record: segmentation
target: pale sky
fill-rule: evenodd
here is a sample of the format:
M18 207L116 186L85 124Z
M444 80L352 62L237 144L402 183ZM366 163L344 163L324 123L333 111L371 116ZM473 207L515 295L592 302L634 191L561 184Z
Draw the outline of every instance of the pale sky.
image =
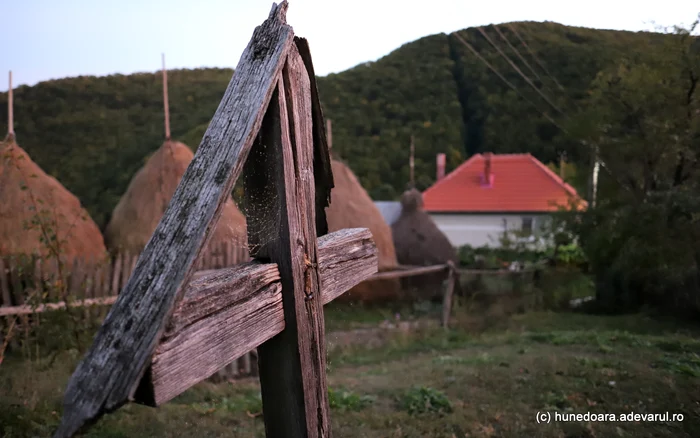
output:
M161 53L165 53L167 68L235 67L256 26L266 18L271 8L272 0L0 0L1 33L0 50L0 91L7 91L7 71L12 70L15 86L71 76L157 71L161 64ZM316 72L320 76L342 71L364 62L376 60L402 45L424 36L443 32L448 33L469 27L515 21L551 21L577 26L638 31L653 29L652 21L663 25L690 24L700 11L700 5L694 0L635 1L629 0L592 0L573 2L539 0L519 1L415 0L411 1L367 0L289 0L288 23L294 28L295 34L309 40Z

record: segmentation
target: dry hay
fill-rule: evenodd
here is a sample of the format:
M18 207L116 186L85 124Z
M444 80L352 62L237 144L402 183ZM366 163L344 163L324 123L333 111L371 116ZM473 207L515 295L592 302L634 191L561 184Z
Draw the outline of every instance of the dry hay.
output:
M332 164L334 187L331 192L331 202L326 211L329 232L337 231L346 228L369 228L378 249L378 268L380 272L395 269L397 262L390 226L386 223L381 213L349 167L334 158ZM339 297L338 300L347 301L376 302L396 299L399 295L399 283L396 279L385 280L365 281Z
M47 174L12 140L0 141L0 256L37 255L45 258L55 253L49 250L50 246L59 249L61 257L68 263L72 263L76 258L89 258L100 259L107 255L103 237L98 227L81 205L79 200L53 177ZM47 237L49 241L55 238L55 244L45 244Z
M183 143L167 140L148 160L132 179L126 191L115 208L105 232L105 239L110 250L127 251L133 254L139 254L146 245L161 219L181 179L194 156L193 152ZM247 245L246 219L230 197L224 206L214 233L209 242L209 250L214 250L214 246L226 241L241 246Z
M403 265L427 266L444 264L450 261L458 265L457 252L448 239L438 228L432 219L423 209L423 202L421 193L413 189L403 193L401 198L402 212L399 218L392 226L393 238L398 262ZM407 290L417 290L418 297L428 299L439 298L441 294L440 284L446 278L444 273L438 274L408 277L401 282Z

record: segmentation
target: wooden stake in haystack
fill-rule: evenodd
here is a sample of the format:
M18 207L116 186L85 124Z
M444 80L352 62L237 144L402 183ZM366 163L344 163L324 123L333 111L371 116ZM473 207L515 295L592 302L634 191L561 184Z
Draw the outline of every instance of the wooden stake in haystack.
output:
M44 257L55 257L55 251L60 252L60 257L69 265L77 259L99 259L105 256L106 251L102 235L98 227L81 205L79 200L53 177L45 173L16 142L14 127L12 71L9 76L8 105L8 133L4 142L0 142L0 190L2 194L0 205L0 257L24 254L35 254ZM60 247L52 246L44 240L45 227L50 227L55 236L54 245L61 241Z
M166 55L162 54L162 64L163 86L163 96L164 108L165 130L165 138L167 142L171 139L170 128L169 111L168 94L167 75L167 71L165 65L165 56Z
M13 141L15 137L14 129L13 112L13 94L12 75L12 71L9 71L9 77L8 100L8 132L6 141L9 142Z
M167 72L164 54L162 54L163 97L165 141L150 157L146 163L133 177L126 191L114 209L104 234L107 245L113 251L126 251L132 253L140 253L147 243L162 217L178 185L194 155L188 146L171 138L169 111ZM209 243L207 253L220 252L222 244L243 247L247 246L246 220L232 199L228 199L225 204L213 236Z

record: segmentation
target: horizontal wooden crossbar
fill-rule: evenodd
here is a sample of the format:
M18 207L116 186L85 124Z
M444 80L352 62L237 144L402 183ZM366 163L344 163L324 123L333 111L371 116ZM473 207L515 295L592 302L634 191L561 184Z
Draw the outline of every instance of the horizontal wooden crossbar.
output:
M422 267L414 267L410 269L404 269L393 271L380 272L374 275L370 278L371 280L378 279L389 279L406 277L424 275L432 273L443 272L449 270L449 266L445 264L446 265L438 265Z
M151 406L161 405L200 381L205 379L232 361L283 331L285 325L279 272L276 264L263 264L256 261L225 269L198 273L190 284L182 301L178 304L162 338L152 357L151 365L135 394L135 401ZM325 305L350 288L371 276L377 269L377 250L369 229L343 229L318 239L318 267L321 280L321 299Z
M395 271L378 272L362 281L368 281L380 279L389 279L423 275L449 270L449 265L419 266L400 265ZM5 307L0 307L0 317L6 316L30 314L62 309L66 307L66 302L59 302L55 303L42 304L34 307L28 305ZM68 307L79 307L105 305L111 305L117 300L116 296L81 300L77 300L70 302ZM483 274L487 275L492 274L499 275L514 274L520 274L525 271L515 271L471 270L459 270L460 273L469 274ZM210 276L236 268L232 267L224 269L200 271L194 274L193 279L195 280L203 277ZM342 288L330 292L334 293L338 291L337 295L331 296L331 293L323 292L324 305L336 298L342 293ZM326 255L330 255L330 248L333 241L325 240L326 247L322 251L327 251ZM351 287L357 284L354 279L348 279L348 284L352 283ZM346 279L338 278L333 281L342 282Z
M38 306L27 305L0 307L0 317L3 317L17 315L26 315L56 310L60 310L65 308L98 306L105 305L112 305L116 300L118 296L108 296L110 297L94 298L72 301L67 305L65 301L36 305Z

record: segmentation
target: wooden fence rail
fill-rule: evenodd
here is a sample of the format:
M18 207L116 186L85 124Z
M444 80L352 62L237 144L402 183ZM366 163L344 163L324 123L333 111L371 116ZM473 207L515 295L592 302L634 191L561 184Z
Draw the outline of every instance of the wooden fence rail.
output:
M102 259L74 259L72 263L67 263L60 266L55 259L43 259L37 256L0 257L0 315L9 313L2 308L27 305L30 300L40 305L65 302L65 295L69 295L72 301L81 301L100 298L103 304L110 304L115 301L103 299L107 297L116 297L131 275L139 255L124 252ZM205 270L222 269L250 261L247 248L239 244L222 242L210 245L197 261L197 270Z

